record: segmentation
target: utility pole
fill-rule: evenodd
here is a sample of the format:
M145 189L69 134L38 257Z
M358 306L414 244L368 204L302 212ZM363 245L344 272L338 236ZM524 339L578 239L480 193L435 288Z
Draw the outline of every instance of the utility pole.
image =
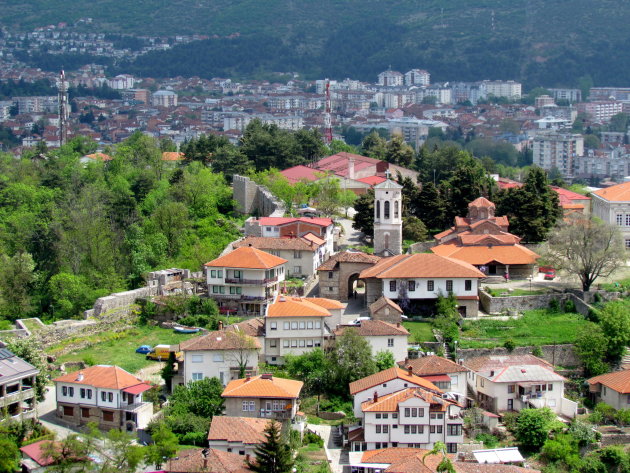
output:
M325 88L326 98L325 102L324 125L324 141L328 146L332 142L333 136L332 130L331 105L330 86L330 82L327 78Z
M64 70L61 70L59 79L58 90L58 99L59 121L59 138L60 146L64 145L67 141L67 128L68 126L67 121L69 117L68 102L67 84Z

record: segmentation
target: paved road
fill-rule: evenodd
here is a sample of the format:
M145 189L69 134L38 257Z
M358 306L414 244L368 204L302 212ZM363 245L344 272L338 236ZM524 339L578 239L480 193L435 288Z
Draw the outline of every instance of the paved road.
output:
M81 432L79 430L65 423L56 416L56 393L54 387L49 386L44 401L38 403L37 406L38 415L39 419L44 426L56 434L56 438L59 440L66 438L68 435Z
M340 238L338 243L339 251L342 251L349 246L362 246L364 243L362 239L363 233L352 228L353 220L349 218L341 218L336 220L337 222L341 224L344 230L344 234ZM350 209L349 215L353 215L353 209Z

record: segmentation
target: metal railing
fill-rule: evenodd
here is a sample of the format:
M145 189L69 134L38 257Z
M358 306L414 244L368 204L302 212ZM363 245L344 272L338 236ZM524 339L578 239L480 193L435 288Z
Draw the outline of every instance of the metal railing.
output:
M225 282L228 284L235 284L256 285L260 285L273 283L278 281L278 277L259 279L232 278L225 277Z

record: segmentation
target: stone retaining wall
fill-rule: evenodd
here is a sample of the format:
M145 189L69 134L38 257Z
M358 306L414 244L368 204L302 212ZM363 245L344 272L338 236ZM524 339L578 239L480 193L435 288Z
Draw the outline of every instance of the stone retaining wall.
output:
M325 412L321 411L318 413L318 417L325 420L337 420L342 419L346 417L346 414L343 412Z
M280 201L266 188L257 184L246 176L234 175L232 184L233 188L233 196L238 204L238 211L243 214L255 214L259 216L284 216L285 210L284 204Z
M98 318L108 311L115 310L127 307L133 304L139 299L148 298L157 295L157 288L148 286L133 290L116 293L97 299L92 309L85 312L85 318L93 317Z
M539 347L543 353L542 358L555 366L560 366L568 368L578 368L582 366L578 357L572 344L560 344L556 345L543 345ZM461 349L457 349L457 358L465 360L475 357L482 356L492 356L523 355L532 353L534 347L516 347L511 353L505 347L495 347L497 348Z
M555 293L535 295L517 296L494 297L482 289L479 291L480 303L484 311L489 314L501 314L513 311L518 312L535 309L548 308L552 300L556 300L562 305L568 299L572 297L568 294L562 293Z

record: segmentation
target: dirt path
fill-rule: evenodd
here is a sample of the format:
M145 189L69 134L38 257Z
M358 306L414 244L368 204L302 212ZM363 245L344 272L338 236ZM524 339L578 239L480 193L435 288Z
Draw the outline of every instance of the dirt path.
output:
M155 362L148 366L139 370L134 374L139 378L144 381L150 382L153 384L162 384L163 380L161 376L161 371L165 364L165 362Z

